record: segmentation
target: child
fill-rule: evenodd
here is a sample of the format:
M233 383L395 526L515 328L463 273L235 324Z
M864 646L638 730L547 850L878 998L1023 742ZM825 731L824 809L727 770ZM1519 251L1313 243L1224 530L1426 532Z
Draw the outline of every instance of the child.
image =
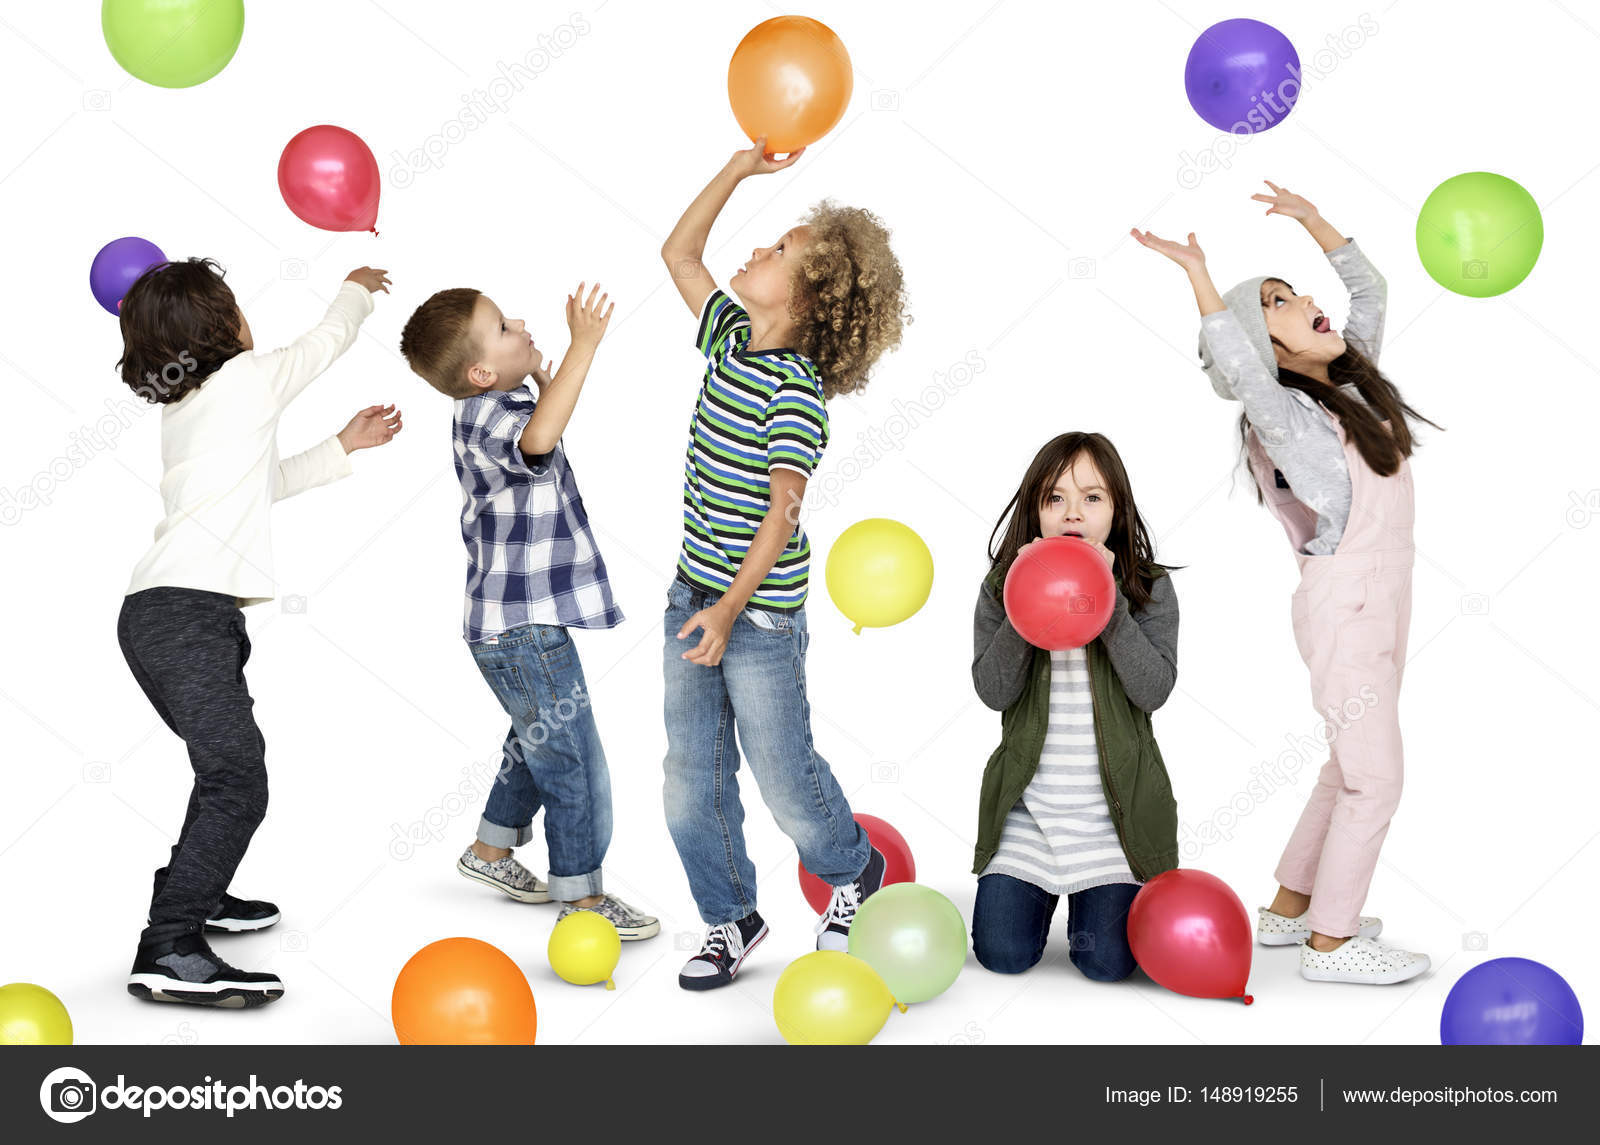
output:
M452 401L455 468L463 490L461 527L468 554L464 634L476 664L512 722L503 745L503 760L474 841L456 862L459 873L525 902L563 901L557 921L577 909L593 910L612 922L623 940L647 939L659 933L659 922L604 891L601 867L613 830L608 768L570 628L610 628L622 622L562 441L612 310L596 285L585 300L582 285L565 303L572 344L552 377L522 319L507 319L489 298L470 288L438 291L416 310L403 330L400 349L413 370ZM512 857L511 849L530 841L532 817L543 806L550 872L548 887ZM526 384L530 375L539 389L537 397Z
M153 544L134 570L118 619L118 642L131 671L160 717L185 742L196 777L184 821L166 867L156 871L149 915L128 982L128 992L142 999L229 1007L260 1006L282 996L283 985L275 974L240 972L211 951L202 930L253 931L275 924L280 914L272 903L237 899L226 891L268 804L264 746L243 672L251 647L242 608L271 600L274 593L269 516L271 503L350 474L349 452L385 444L401 429L401 414L392 406L368 406L337 434L302 454L279 460L275 428L286 406L352 344L378 290L387 291L387 272L363 267L348 275L320 324L285 348L255 355L251 330L213 259L157 264L131 286L119 312L124 351L118 365L124 382L145 399L161 406L163 518Z
M1322 713L1356 695L1368 708L1340 732L1274 875L1280 885L1272 906L1259 909L1258 939L1266 945L1300 944L1301 976L1311 980L1380 984L1404 981L1428 970L1428 957L1375 942L1383 923L1360 913L1402 786L1402 745L1397 709L1411 611L1414 499L1409 457L1414 447L1407 416L1435 425L1412 409L1377 368L1386 299L1386 283L1357 246L1324 221L1310 201L1268 181L1272 192L1251 197L1300 222L1326 255L1351 295L1347 327L1338 333L1310 296L1299 296L1280 278L1251 278L1219 295L1193 233L1183 245L1133 230L1134 238L1186 268L1202 316L1200 359L1219 396L1242 402L1240 429L1244 453L1261 499L1284 526L1302 574L1290 611L1299 652L1310 670L1313 704Z
M1127 913L1141 883L1177 865L1176 805L1149 719L1175 687L1179 609L1168 568L1154 563L1147 528L1138 512L1124 466L1112 443L1099 433L1071 432L1051 440L1036 456L1006 511L1012 517L997 551L991 534L991 568L979 591L975 620L974 686L986 706L1004 712L1002 743L988 760L982 782L974 873L980 876L972 923L975 956L990 971L1019 974L1040 961L1060 895L1067 895L1071 960L1088 979L1118 982L1137 967L1127 939ZM1003 580L1018 555L1045 537L1079 536L1101 556L1114 574L1115 604L1106 629L1085 648L1049 651L1030 645L1009 622L1002 600Z
M695 342L707 361L692 418L684 472L683 541L665 612L665 807L668 824L707 931L701 948L678 976L684 989L705 990L729 984L767 928L756 910L756 873L744 847L735 728L765 802L811 872L834 887L830 904L817 923L818 949L844 950L856 908L882 884L885 859L860 829L827 763L813 748L803 668L809 636L804 608L811 552L797 517L806 484L829 440L826 399L862 389L877 358L900 342L904 306L901 271L881 223L867 211L824 202L771 246L759 248L729 282L737 303L717 286L701 260L711 226L736 186L747 176L781 170L799 159L800 150L779 161L764 156L765 139L733 157L688 208L660 250L672 279L698 323ZM698 629L701 636L691 649L681 642Z

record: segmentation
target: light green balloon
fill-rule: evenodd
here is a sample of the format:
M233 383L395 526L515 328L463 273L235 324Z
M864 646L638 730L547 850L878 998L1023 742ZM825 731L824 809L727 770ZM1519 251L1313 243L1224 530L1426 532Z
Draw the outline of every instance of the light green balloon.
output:
M1416 227L1417 248L1422 264L1434 281L1452 291L1469 297L1489 297L1509 291L1523 281L1537 261L1543 242L1543 221L1536 200L1514 180L1489 172L1467 172L1445 180L1429 195L1420 212Z
M959 975L967 957L967 935L964 920L955 905L939 892L918 883L902 882L883 887L860 905L850 928L848 953L870 964L883 979L897 1002L903 1006L931 999L946 990Z
M244 19L243 0L103 0L102 25L105 40L115 59L126 71L149 84L170 88L183 88L200 84L218 74L231 60L242 38Z

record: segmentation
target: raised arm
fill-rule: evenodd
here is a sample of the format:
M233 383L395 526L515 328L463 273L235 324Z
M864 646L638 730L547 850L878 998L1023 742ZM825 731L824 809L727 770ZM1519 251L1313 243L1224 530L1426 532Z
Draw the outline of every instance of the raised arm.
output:
M374 294L380 290L387 292L389 281L386 271L363 267L349 273L320 323L289 345L265 355L271 366L268 384L278 409L285 407L354 343L361 324L374 308Z
M1204 253L1191 231L1186 243L1177 243L1134 228L1131 233L1136 240L1184 268L1201 314L1201 336L1206 349L1224 379L1213 384L1220 396L1243 402L1247 416L1269 445L1289 439L1295 419L1303 410L1259 356L1235 315L1229 311L1209 274Z
M569 348L555 374L542 386L539 400L519 439L519 446L526 455L537 456L553 450L560 439L571 417L592 363L595 351L607 328L614 304L607 305L608 294L599 294L599 284L594 285L585 301L581 282L577 293L567 298L566 312L571 338Z
M736 152L691 203L663 244L660 253L681 296L691 312L699 316L707 298L717 285L702 261L711 228L737 185L747 176L782 170L795 162L805 150L801 148L780 161L765 156L765 138L760 138L751 149Z
M1266 180L1273 194L1258 193L1252 196L1254 200L1271 204L1266 214L1280 214L1297 220L1318 244L1339 276L1350 297L1349 315L1341 336L1375 362L1380 352L1386 307L1387 283L1354 242L1324 220L1315 206L1305 198Z

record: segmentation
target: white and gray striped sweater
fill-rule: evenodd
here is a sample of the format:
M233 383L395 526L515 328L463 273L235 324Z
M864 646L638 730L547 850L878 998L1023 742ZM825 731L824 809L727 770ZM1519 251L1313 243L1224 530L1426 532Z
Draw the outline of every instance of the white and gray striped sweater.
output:
M981 874L1001 873L1020 879L1051 893L1064 895L1112 883L1138 883L1130 870L1110 816L1101 781L1086 653L1081 648L1051 652L1049 718L1037 771L1005 821L998 849Z

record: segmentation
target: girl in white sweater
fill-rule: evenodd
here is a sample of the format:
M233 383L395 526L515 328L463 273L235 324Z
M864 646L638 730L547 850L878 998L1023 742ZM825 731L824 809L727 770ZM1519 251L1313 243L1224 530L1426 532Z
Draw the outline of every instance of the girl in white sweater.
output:
M387 291L387 272L366 267L350 272L320 324L284 348L257 354L248 324L214 261L193 259L157 265L132 284L119 312L125 352L118 364L124 382L146 400L162 406L163 516L149 550L135 568L118 620L119 644L136 680L164 722L185 742L195 779L185 819L167 865L156 872L148 923L141 936L127 989L143 999L233 1007L260 1005L280 997L284 988L276 975L240 972L212 953L203 932L259 930L278 921L277 907L228 895L228 885L266 808L264 746L243 672L251 648L241 607L273 598L269 512L272 502L349 474L350 452L387 443L402 427L394 406L371 406L357 413L342 431L303 453L279 460L276 425L287 404L352 344L378 290Z

